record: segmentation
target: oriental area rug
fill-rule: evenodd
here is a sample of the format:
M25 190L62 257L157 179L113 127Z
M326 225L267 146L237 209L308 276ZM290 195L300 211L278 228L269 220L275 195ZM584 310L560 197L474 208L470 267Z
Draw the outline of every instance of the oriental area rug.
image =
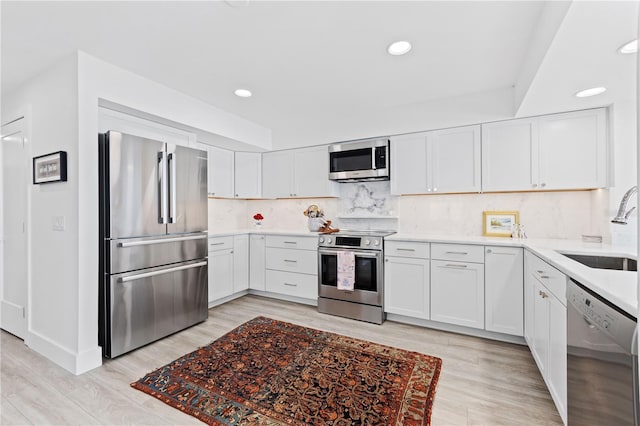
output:
M429 425L432 405L442 362L439 358L261 317L257 317L233 330L210 344L184 356L147 375L130 386L149 394L168 404L209 424L238 425Z

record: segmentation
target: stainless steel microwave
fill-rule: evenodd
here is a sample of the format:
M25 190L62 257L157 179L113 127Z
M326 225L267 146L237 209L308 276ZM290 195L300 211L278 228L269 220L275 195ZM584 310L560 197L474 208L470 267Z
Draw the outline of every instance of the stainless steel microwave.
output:
M329 179L339 181L389 180L390 176L389 169L389 165L390 143L389 139L383 138L379 139L375 139L334 144L329 146Z

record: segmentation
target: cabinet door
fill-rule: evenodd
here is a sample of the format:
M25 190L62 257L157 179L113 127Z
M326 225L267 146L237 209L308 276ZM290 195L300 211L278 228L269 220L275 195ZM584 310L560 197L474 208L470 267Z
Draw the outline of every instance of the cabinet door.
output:
M519 336L523 336L523 249L511 247L485 247L485 330Z
M484 265L480 264L446 261L431 260L431 320L480 329L484 329Z
M482 124L482 188L483 192L494 191L529 190L538 188L538 145L537 124L535 119L520 119L486 124Z
M408 194L420 194L428 192L427 183L427 136L428 132L391 137L391 160L390 168L391 178L390 182L391 188L391 194L395 195Z
M234 195L234 152L216 147L209 147L208 175L209 183L209 195L220 197L225 197L232 198Z
M533 310L533 318L534 322L533 331L533 339L532 354L538 365L540 371L544 378L547 374L547 365L549 357L549 297L548 290L538 281L534 279Z
M573 189L606 187L607 181L606 171L607 145L606 116L605 108L544 116L539 118L540 170L540 186L544 189Z
M437 193L476 192L481 191L481 157L480 126L476 125L429 132L428 137L429 144L428 159L431 166L431 181L428 188Z
M567 336L566 307L556 298L550 295L549 300L549 354L547 382L559 413L566 423L567 415Z
M533 351L534 339L534 328L535 324L534 317L534 303L535 279L531 274L528 264L525 257L525 267L524 290L524 337L530 349Z
M249 288L258 290L265 291L265 276L266 262L265 257L266 253L265 244L265 235L251 235L250 238L249 271Z
M294 184L293 189L293 196L298 197L315 197L338 196L337 186L339 184L328 179L329 167L328 146L319 146L317 147L301 149L293 151Z
M293 156L291 151L276 151L262 154L263 188L262 194L264 198L284 198L293 196L292 186L293 176Z
M233 250L227 250L209 251L209 258L208 283L209 302L229 296L233 293Z
M259 153L243 152L236 152L234 163L235 198L260 198L262 191L262 155Z
M429 282L430 276L428 259L396 257L388 256L385 258L384 273L385 279L384 308L385 312L417 318L429 319L429 303L430 289Z
M235 293L249 288L249 235L238 235L234 237L233 264L233 292Z

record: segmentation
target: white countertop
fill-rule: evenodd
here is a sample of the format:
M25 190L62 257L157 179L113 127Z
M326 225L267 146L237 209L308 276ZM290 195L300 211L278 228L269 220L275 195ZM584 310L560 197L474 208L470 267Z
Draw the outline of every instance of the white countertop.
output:
M253 228L247 228L249 229L231 231L217 232L208 232L209 238L216 237L250 234L269 235L286 235L293 236L312 237L316 237L320 234L317 232L303 231L281 230L265 230Z
M459 236L443 236L423 234L395 234L384 239L388 241L419 241L437 243L452 243L524 247L559 270L603 297L635 317L638 317L638 280L636 272L610 270L591 268L560 254L560 252L579 254L627 257L637 259L637 249L629 247L617 247L609 244L593 243L588 243L577 240L539 239L518 239L491 237Z

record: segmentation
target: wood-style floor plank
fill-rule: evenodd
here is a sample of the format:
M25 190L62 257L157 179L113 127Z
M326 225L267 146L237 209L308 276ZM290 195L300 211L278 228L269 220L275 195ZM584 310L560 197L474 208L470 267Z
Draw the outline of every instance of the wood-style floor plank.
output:
M387 321L381 326L318 313L314 307L255 296L246 296L209 310L208 321L112 360L106 360L102 366L80 376L74 376L28 348L17 338L5 332L0 335L1 405L1 425L47 424L201 424L197 420L129 386L131 382L189 352L206 345L241 324L259 315L440 357L443 361L443 368L436 393L432 416L432 425L497 425L501 424L558 425L563 424L527 347L477 338Z

